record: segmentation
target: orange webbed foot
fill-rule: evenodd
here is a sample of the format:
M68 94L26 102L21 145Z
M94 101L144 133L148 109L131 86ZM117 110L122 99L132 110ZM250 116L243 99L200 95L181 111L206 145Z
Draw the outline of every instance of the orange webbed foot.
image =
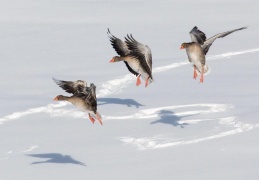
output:
M200 79L200 83L203 83L204 81L204 68L203 66L201 75Z
M136 86L139 86L141 84L140 75L137 76Z
M146 80L145 85L146 88L148 85L149 76Z
M103 125L100 115L97 113L96 116L97 114L97 118L101 125Z
M193 78L196 79L198 75L197 76L196 66L194 64L194 73Z
M92 116L91 117L89 113L89 118L94 125L95 120Z

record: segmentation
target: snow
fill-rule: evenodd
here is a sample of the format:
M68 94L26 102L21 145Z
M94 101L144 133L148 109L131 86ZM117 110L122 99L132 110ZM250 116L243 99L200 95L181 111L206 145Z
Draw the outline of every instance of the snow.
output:
M254 18L259 16L257 1L230 0L226 1L174 1L94 0L50 0L12 0L6 1L0 0L0 39L1 68L0 85L1 100L0 125L0 179L22 179L26 180L45 179L79 180L88 179L102 180L107 179L140 180L171 179L220 179L225 180L258 179L259 151L258 137L259 97L258 71L259 63L258 59L259 49L258 24ZM135 86L136 78L130 74L123 63L108 63L115 54L107 36L107 27L116 36L120 38L132 33L133 37L151 48L153 57L153 70L154 82L145 89L143 80L139 87ZM103 126L98 123L92 124L86 113L82 112L69 103L52 101L58 94L67 94L52 81L52 77L64 80L85 80L89 83L95 83L97 87L98 109L103 118ZM207 63L211 71L205 76L204 83L192 79L192 68L185 51L178 50L181 44L190 41L189 31L196 25L209 37L218 33L248 25L248 29L236 32L224 38L216 39L207 55Z

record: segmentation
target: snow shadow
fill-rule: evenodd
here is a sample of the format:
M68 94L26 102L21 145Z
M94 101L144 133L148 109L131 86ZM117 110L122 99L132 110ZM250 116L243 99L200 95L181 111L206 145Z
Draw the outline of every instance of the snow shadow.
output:
M173 111L167 110L162 110L158 112L158 116L161 118L157 120L150 123L151 124L162 123L166 124L170 124L174 126L180 126L181 128L185 128L183 127L189 124L187 123L180 123L181 118L185 117L187 116L176 116Z
M139 108L139 106L145 106L132 99L128 99L114 98L98 98L97 101L98 101L98 105L112 104L116 104L125 105L129 107L136 106L134 107Z
M86 166L85 164L72 158L71 156L67 155L63 155L59 153L47 153L43 154L28 154L27 156L39 158L45 159L41 161L37 161L30 163L32 164L36 164L53 163L70 164L80 165L82 166Z

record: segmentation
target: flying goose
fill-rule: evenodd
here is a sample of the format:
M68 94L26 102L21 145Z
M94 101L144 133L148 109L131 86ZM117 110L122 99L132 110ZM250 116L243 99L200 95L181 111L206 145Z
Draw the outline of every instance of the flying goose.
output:
M153 82L152 69L152 58L151 49L146 45L140 43L134 39L132 35L127 35L127 37L125 37L125 41L123 41L110 33L109 28L107 33L109 38L110 38L111 44L119 56L115 56L109 61L111 62L115 62L124 61L129 71L137 77L136 85L139 86L141 83L140 77L144 79L145 81L145 87L147 87L149 83Z
M56 96L54 99L56 101L67 101L71 103L81 110L85 112L88 112L89 119L90 119L92 123L94 123L96 118L100 123L101 125L102 123L103 125L101 116L97 111L97 106L96 91L96 87L92 82L88 88L86 82L82 80L72 81L68 81L58 80L54 78L53 77L54 82L60 87L68 93L74 94L70 97L61 95Z
M201 73L200 82L202 83L204 80L203 74L207 72L208 68L207 64L206 66L206 61L205 56L209 50L210 47L214 41L218 38L222 38L236 31L242 30L247 28L248 27L243 27L236 29L217 34L208 39L206 39L206 35L195 26L189 33L191 37L192 42L188 43L183 43L180 48L181 49L186 49L189 61L194 64L194 73L193 78L196 79L197 75L196 69L197 70Z

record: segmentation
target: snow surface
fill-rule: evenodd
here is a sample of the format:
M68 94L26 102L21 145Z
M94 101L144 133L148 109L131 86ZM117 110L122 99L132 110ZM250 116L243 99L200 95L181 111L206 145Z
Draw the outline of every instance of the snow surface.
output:
M0 52L1 62L0 91L1 95L0 130L0 179L9 180L61 179L126 180L189 179L196 180L207 179L224 180L259 179L259 110L259 62L258 58L259 48L258 23L256 19L259 15L259 3L254 0L249 1L239 0L196 1L114 0L7 0L0 0ZM132 33L137 40L148 45L153 52L153 74L155 81L145 89L143 81L140 87L135 86L136 78L130 74L123 63L108 63L115 54L107 36L107 27L117 37L122 38L128 33ZM98 110L103 116L103 127L97 122L93 125L85 114L68 103L57 103L52 101L55 95L67 94L52 81L52 77L65 80L76 80L80 79L97 84ZM218 33L248 25L248 29L234 33L224 38L215 40L207 56L207 63L211 69L203 84L192 79L193 72L185 51L179 51L181 43L190 41L189 31L196 25L205 32L208 38Z

